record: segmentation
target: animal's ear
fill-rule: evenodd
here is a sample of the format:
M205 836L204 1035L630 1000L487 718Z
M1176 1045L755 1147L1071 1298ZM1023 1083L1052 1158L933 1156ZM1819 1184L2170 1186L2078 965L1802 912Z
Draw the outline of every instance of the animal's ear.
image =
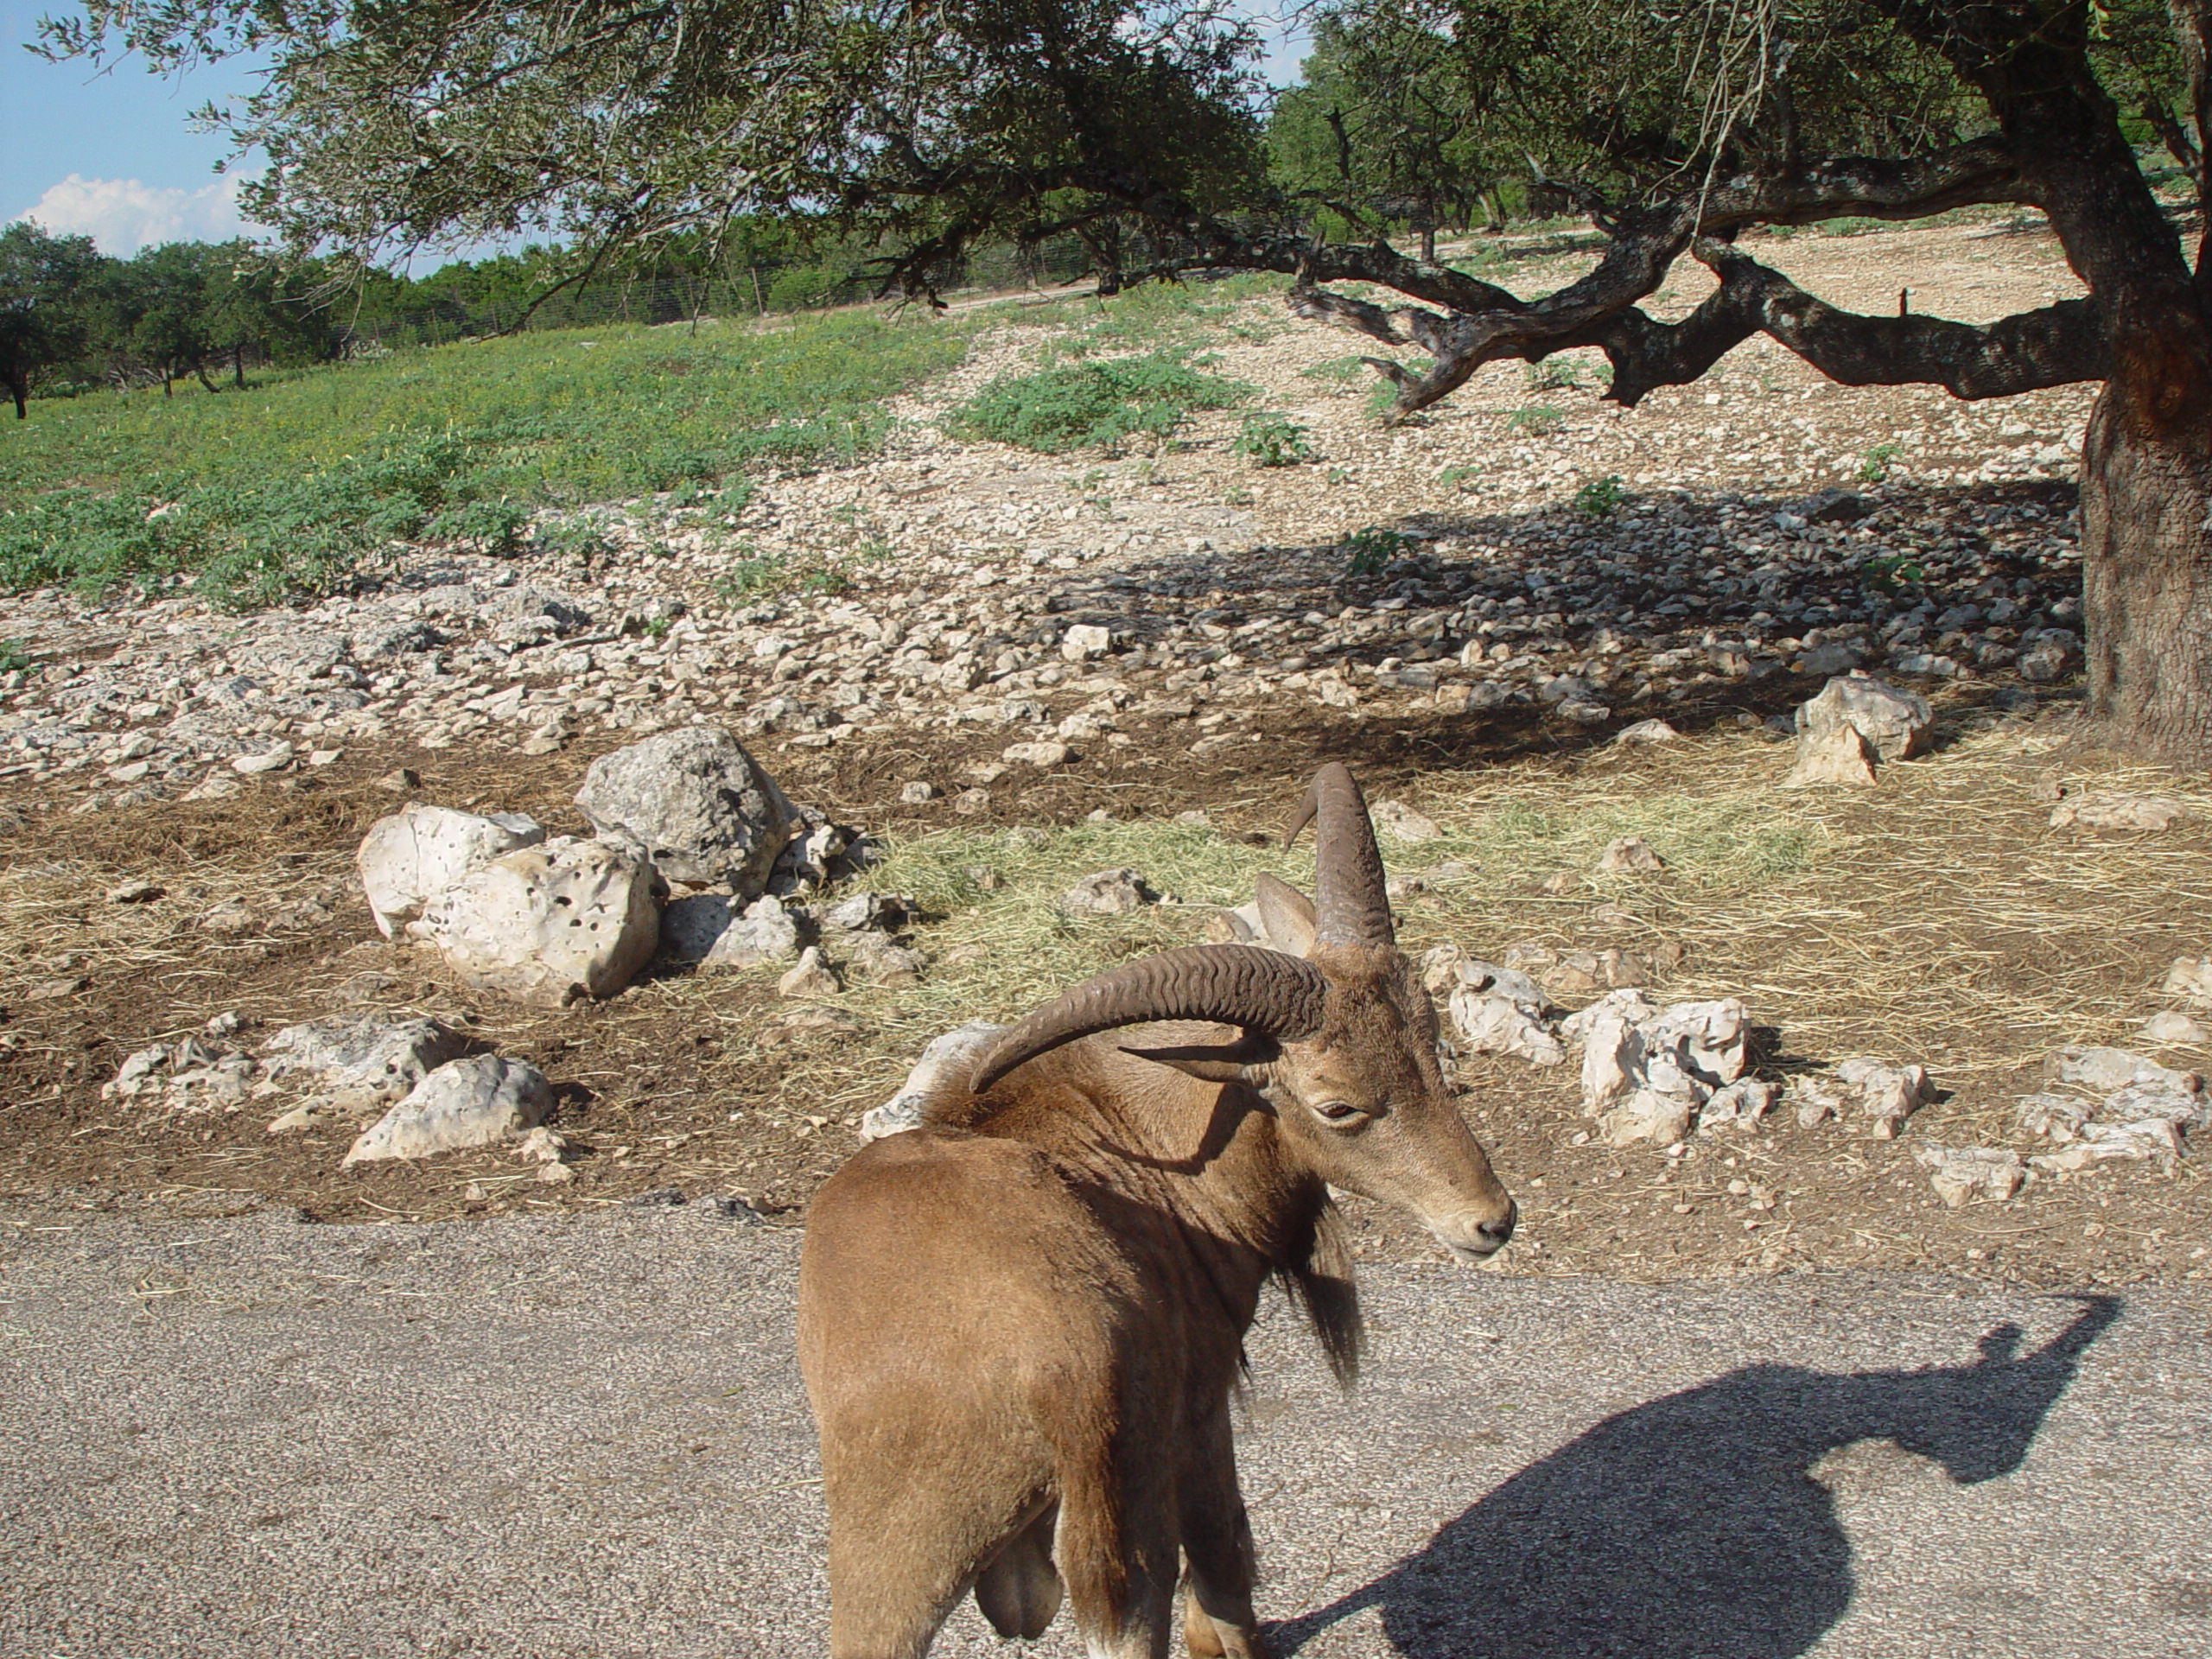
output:
M1255 877L1255 900L1266 939L1276 949L1300 957L1310 957L1316 938L1316 913L1313 903L1296 889L1264 871Z
M1280 1047L1273 1039L1248 1030L1236 1042L1225 1045L1200 1045L1154 1048L1123 1047L1124 1053L1168 1066L1202 1081L1222 1084L1254 1081L1256 1069L1270 1064L1280 1056Z

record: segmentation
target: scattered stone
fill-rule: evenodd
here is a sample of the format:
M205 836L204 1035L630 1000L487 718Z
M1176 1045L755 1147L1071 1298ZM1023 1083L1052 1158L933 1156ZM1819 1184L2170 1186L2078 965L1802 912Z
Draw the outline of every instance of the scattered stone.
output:
M988 790L978 787L967 789L955 798L954 810L964 816L979 816L988 812L991 806L991 798Z
M1505 1054L1543 1067L1563 1064L1567 1055L1559 1034L1550 1020L1548 997L1535 981L1518 970L1474 959L1440 960L1437 951L1426 959L1425 980L1449 976L1448 1013L1463 1046L1470 1052ZM1441 948L1458 955L1458 946Z
M551 1109L552 1093L545 1077L529 1064L485 1055L455 1060L435 1070L354 1142L341 1162L341 1168L368 1161L419 1158L445 1151L493 1144L537 1127Z
M1997 1202L2011 1200L2026 1183L2029 1172L2017 1154L2005 1149L1978 1147L1952 1148L1931 1144L1914 1149L1915 1160L1930 1171L1931 1185L1949 1208L1961 1208L1977 1197Z
M1859 652L1850 645L1837 644L1812 648L1801 652L1793 665L1797 674L1825 678L1852 673L1861 666L1862 659Z
M1433 820L1396 800L1385 798L1370 804L1370 815L1375 829L1381 833L1406 842L1422 842L1438 838L1443 833Z
M2075 827L2124 830L2163 831L2190 811L2185 803L2166 798L2100 791L2077 800L2063 800L2051 813L2050 822L2052 828Z
M2178 1088L2164 1082L2152 1082L2129 1085L2109 1094L2097 1108L2096 1119L2103 1123L2126 1123L2152 1120L2171 1123L2184 1130L2212 1128L2212 1104L2202 1093Z
M1748 1024L1741 1001L1732 999L1655 1007L1635 989L1618 989L1565 1023L1565 1035L1583 1046L1583 1115L1599 1118L1599 1133L1609 1146L1623 1147L1642 1140L1665 1146L1685 1139L1699 1109L1717 1090L1740 1077L1745 1066Z
M1700 1128L1734 1126L1755 1126L1770 1114L1782 1096L1782 1086L1769 1081L1744 1077L1716 1090L1698 1110L1697 1123Z
M555 1164L565 1162L569 1143L556 1131L542 1123L530 1130L515 1149L516 1155L524 1160L541 1164Z
M1041 769L1047 769L1065 765L1072 759L1073 752L1067 744L1055 741L1015 742L1002 750L1001 759L1008 764L1025 764Z
M1802 734L1798 739L1794 766L1783 780L1783 787L1832 785L1852 787L1871 786L1876 782L1869 745L1862 734L1847 725L1818 734Z
M925 804L937 798L939 792L936 785L927 781L915 779L902 786L899 798L902 804L909 805Z
M1925 1067L1916 1064L1896 1068L1866 1057L1843 1060L1835 1069L1835 1076L1856 1095L1859 1116L1871 1121L1873 1137L1884 1140L1895 1139L1904 1121L1922 1105L1935 1098L1935 1092Z
M702 893L675 901L667 907L661 919L660 944L663 953L677 961L697 963L705 968L741 969L796 958L799 950L799 931L780 899L766 894L741 911L725 895Z
M2055 1173L2075 1173L2108 1162L2180 1157L2183 1148L2179 1134L2173 1124L2162 1119L2127 1124L2085 1123L2079 1128L2077 1139L2054 1153L2032 1155L2028 1161L2036 1170Z
M1680 741L1681 734L1663 719L1649 718L1632 723L1615 734L1613 741L1616 744L1630 745L1669 743Z
M287 1027L274 1033L264 1046L263 1067L269 1080L283 1088L308 1090L318 1104L337 1113L361 1113L381 1109L407 1096L433 1071L463 1054L467 1039L429 1018L376 1012L353 1017L327 1017Z
M1802 738L1820 738L1840 729L1855 730L1885 764L1910 758L1925 749L1932 734L1933 713L1926 700L1862 672L1833 677L1818 695L1798 708L1796 725Z
M434 902L408 931L435 946L465 982L534 1006L559 1008L582 999L604 999L622 989L654 955L659 930L652 866L606 843L563 837L494 859Z
M80 976L65 976L43 979L34 982L23 992L23 999L28 1001L58 1001L74 995L85 988L89 981Z
M2022 1132L2063 1142L2073 1141L2091 1116L2091 1104L2075 1096L2048 1093L2035 1093L2022 1097L2016 1103L2016 1122Z
M798 963L780 978L778 983L778 994L787 998L815 998L836 995L842 989L839 981L823 961L818 947L808 946L801 952Z
M1639 836L1617 838L1606 846L1596 867L1601 874L1638 874L1656 872L1665 868L1664 860Z
M1580 890L1585 885L1582 876L1573 871L1560 871L1546 879L1541 885L1541 890L1550 896L1561 896Z
M790 836L796 814L780 790L727 728L699 724L662 733L598 758L588 768L575 801L597 836L635 847L669 879L702 885L728 884L738 900L748 903L766 891L772 868Z
M2055 1052L2044 1062L2044 1076L2048 1082L2075 1085L2101 1096L2141 1084L2157 1085L2175 1092L2195 1095L2202 1090L2202 1080L2196 1074L2165 1067L2132 1052L2111 1046L2069 1046Z
M1072 914L1126 914L1158 901L1160 897L1135 869L1124 867L1097 871L1082 879L1059 898L1060 907Z
M400 927L422 915L424 907L499 856L544 842L545 831L533 821L518 813L484 816L430 805L413 804L372 824L357 851L356 864L374 922L383 937L392 938Z
M237 1111L248 1098L255 1066L251 1057L228 1046L213 1047L194 1037L173 1044L157 1045L134 1052L124 1060L113 1079L101 1087L101 1099L134 1101L158 1094L160 1105L169 1111L194 1113Z
M422 780L418 773L410 767L398 767L376 779L374 786L387 792L400 794L410 792L420 787Z
M219 902L200 918L199 925L202 931L220 937L234 937L254 930L257 924L253 912L241 899L232 899Z
M1818 491L1798 504L1794 512L1809 524L1838 524L1855 522L1868 516L1873 511L1865 498L1853 492L1830 488Z
M995 867L978 865L967 867L965 874L973 886L979 891L1001 891L1008 886L1007 877Z
M2175 958L2162 987L2164 994L2183 996L2212 1006L2212 957L2184 957Z
M259 753L238 754L232 758L231 766L239 773L248 775L264 774L281 770L289 765L294 758L295 751L290 742L280 741L273 747Z
M108 890L104 896L107 902L125 905L148 904L157 900L163 896L164 890L156 883L143 879L132 879Z
M1111 648L1112 640L1110 630L1102 625L1076 624L1068 628L1061 640L1060 653L1064 659L1071 662L1083 662L1106 655Z
M940 1088L966 1089L970 1073L984 1049L1007 1028L1003 1025L973 1020L931 1041L895 1095L861 1116L859 1136L864 1142L918 1128L928 1100Z
M2173 1046L2212 1046L2212 1033L2193 1016L2176 1011L2164 1011L2145 1020L2141 1028L2145 1039L2158 1045Z
M897 944L880 933L862 933L849 960L853 971L867 983L887 987L907 987L918 983L924 959L918 951Z

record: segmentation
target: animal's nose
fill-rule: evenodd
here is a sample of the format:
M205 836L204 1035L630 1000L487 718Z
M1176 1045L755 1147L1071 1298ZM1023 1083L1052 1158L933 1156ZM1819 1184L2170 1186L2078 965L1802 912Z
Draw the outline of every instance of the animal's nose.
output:
M1501 1247L1508 1242L1514 1232L1517 1218L1517 1205L1509 1197L1503 1215L1499 1218L1478 1224L1475 1230L1494 1248Z

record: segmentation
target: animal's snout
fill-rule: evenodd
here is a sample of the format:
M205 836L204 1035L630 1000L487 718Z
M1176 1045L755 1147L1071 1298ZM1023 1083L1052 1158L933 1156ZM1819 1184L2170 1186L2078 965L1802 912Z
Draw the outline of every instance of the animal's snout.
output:
M1517 1222L1517 1207L1510 1197L1501 1194L1497 1205L1465 1211L1431 1226L1435 1236L1458 1255L1469 1260L1484 1260L1509 1242Z

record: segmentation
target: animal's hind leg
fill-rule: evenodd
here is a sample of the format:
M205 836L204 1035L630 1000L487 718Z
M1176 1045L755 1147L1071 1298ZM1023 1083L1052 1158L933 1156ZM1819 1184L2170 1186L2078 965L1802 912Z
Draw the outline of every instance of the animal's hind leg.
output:
M1063 1599L1063 1585L1051 1556L1059 1506L1050 1503L1008 1539L1002 1549L978 1574L975 1592L978 1605L1000 1637L1034 1639L1042 1635L1057 1612Z
M1251 1595L1256 1576L1255 1548L1236 1472L1232 1435L1225 1398L1208 1421L1195 1426L1190 1436L1179 1491L1182 1545L1188 1568L1184 1608L1185 1646L1196 1659L1268 1659L1269 1650L1258 1629Z

